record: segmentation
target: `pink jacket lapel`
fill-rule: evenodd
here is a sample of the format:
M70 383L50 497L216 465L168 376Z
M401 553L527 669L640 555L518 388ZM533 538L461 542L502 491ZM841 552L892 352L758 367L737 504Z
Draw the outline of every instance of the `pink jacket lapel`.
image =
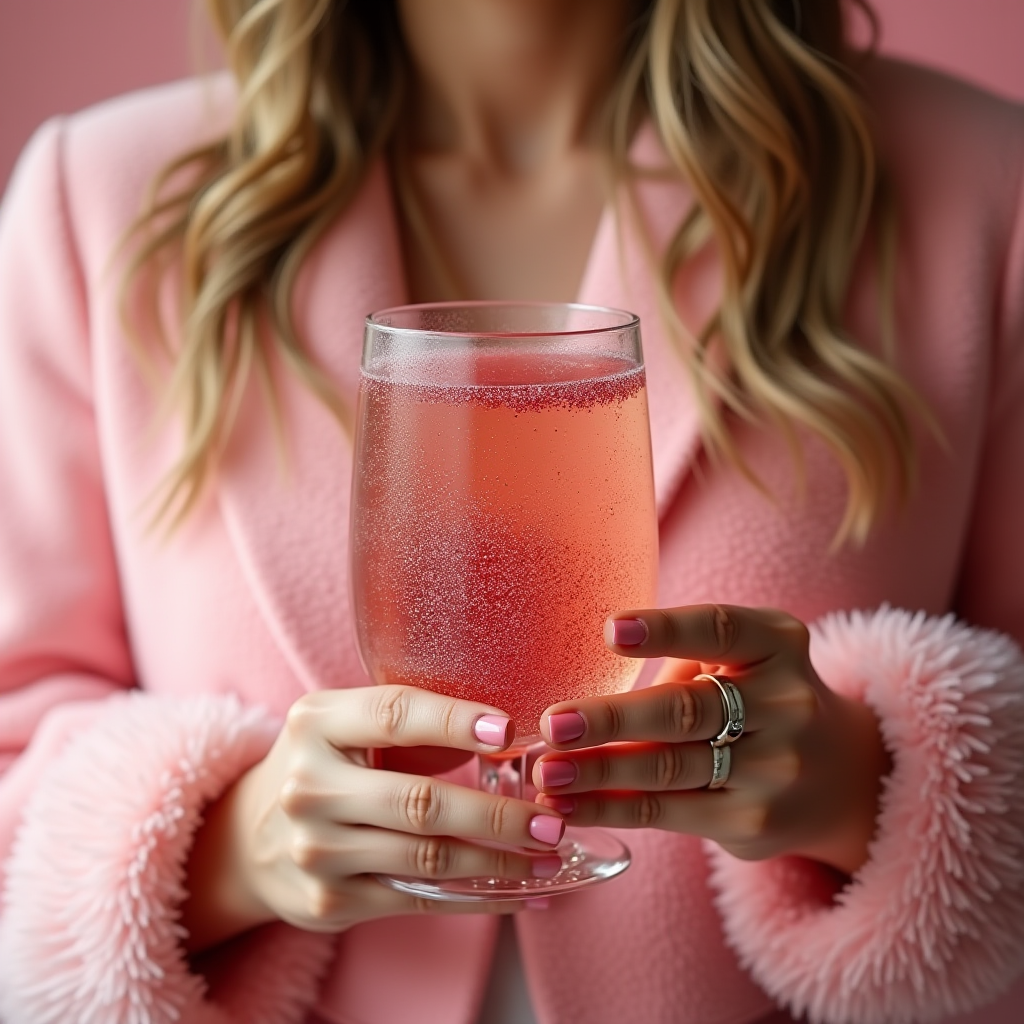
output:
M267 623L303 685L310 689L358 684L366 679L356 653L346 581L351 443L328 412L286 371L276 375L284 424L284 451L263 400L255 389L245 405L224 468L219 494L223 515L248 582ZM346 403L355 408L365 314L407 300L400 245L386 168L377 164L350 210L318 245L298 280L295 301L299 325L317 360L338 383ZM686 371L659 312L644 233L625 202L618 214L609 208L602 219L580 291L580 301L624 307L641 315L650 402L655 481L659 512L664 512L677 490L699 443L699 422ZM637 205L656 253L660 252L690 204L689 190L676 183L644 181L637 188ZM632 156L644 166L665 161L652 129L639 135Z
M253 388L242 413L224 469L219 495L224 518L250 587L268 625L302 683L310 689L361 684L367 679L358 659L351 622L347 560L351 443L329 412L287 371L276 373L284 430L284 450L259 391ZM407 301L400 246L385 166L375 165L352 207L317 245L297 281L295 303L298 325L315 358L339 386L345 403L355 412L365 315L371 311Z

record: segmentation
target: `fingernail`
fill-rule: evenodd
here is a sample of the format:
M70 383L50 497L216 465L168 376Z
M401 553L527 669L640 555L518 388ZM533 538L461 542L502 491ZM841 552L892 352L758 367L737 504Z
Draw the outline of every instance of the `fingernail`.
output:
M569 797L552 796L546 795L543 798L545 806L548 806L555 810L559 813L565 815L572 814L576 808L576 800Z
M537 897L525 901L526 909L532 911L547 910L550 905L550 897Z
M556 856L546 856L537 858L531 863L531 870L534 877L542 879L549 879L558 874L562 867L562 861L560 857Z
M638 619L619 619L606 622L605 637L607 642L620 646L637 646L643 644L648 638L649 633L645 622Z
M507 744L508 731L511 723L510 718L491 714L487 714L477 719L473 727L474 734L481 743L492 746L503 747Z
M548 726L551 742L556 743L565 743L579 738L585 733L586 723L582 715L576 712L566 712L548 716Z
M536 841L553 846L557 845L563 834L565 825L561 819L548 815L536 815L530 821L528 826L530 834Z
M578 777L578 770L573 762L564 760L552 760L541 763L539 770L542 788L546 788L563 786L572 783Z

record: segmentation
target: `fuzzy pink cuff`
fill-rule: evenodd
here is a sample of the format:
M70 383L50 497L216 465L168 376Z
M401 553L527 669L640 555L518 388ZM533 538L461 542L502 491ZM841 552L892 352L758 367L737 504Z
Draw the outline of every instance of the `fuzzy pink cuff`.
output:
M709 844L713 883L729 940L760 986L795 1013L822 1024L881 1024L929 1021L984 1004L1004 990L1024 969L1024 664L1020 650L1005 636L964 626L950 617L935 619L884 608L873 614L830 615L813 629L812 659L819 674L836 691L866 701L877 713L895 768L885 784L877 833L867 863L841 892L820 866L795 858L743 863Z
M0 1019L6 1024L285 1024L300 1021L317 994L317 982L335 948L332 937L303 932L283 924L258 929L223 948L206 976L191 971L183 951L179 909L184 896L184 865L203 808L268 751L277 729L267 716L227 696L169 699L136 693L109 699L97 724L74 739L49 769L27 805L8 865L4 914L0 926Z

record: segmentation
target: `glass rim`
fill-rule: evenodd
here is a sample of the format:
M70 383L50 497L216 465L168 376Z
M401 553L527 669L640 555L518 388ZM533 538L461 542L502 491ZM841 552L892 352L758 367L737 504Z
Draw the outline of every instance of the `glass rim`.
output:
M406 303L374 311L365 317L365 327L411 336L480 339L583 337L615 333L640 328L640 319L638 315L620 308L587 303L520 300L453 300L424 303ZM505 308L547 310L566 310L619 315L624 321L614 325L567 330L563 329L518 331L459 331L418 327L395 326L383 323L378 319L389 314L414 310L438 311L468 309Z

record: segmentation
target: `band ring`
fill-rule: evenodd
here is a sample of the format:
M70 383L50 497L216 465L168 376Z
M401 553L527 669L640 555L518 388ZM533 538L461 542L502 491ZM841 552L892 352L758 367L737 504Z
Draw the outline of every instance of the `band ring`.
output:
M712 681L718 689L722 700L724 719L724 724L722 729L712 742L713 747L723 747L734 742L742 736L745 726L745 705L739 689L728 677L705 673L696 676L693 681Z
M727 784L731 771L731 748L727 745L717 745L711 742L713 760L712 765L712 778L706 789L715 790L723 787Z

